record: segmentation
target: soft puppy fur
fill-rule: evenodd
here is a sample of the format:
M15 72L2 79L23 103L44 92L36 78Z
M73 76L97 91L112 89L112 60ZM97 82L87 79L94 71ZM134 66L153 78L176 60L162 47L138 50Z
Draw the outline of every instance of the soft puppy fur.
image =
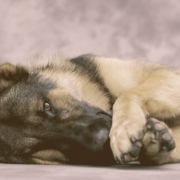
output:
M64 163L75 164L83 164L104 165L115 163L125 164L134 161L138 160L143 164L158 164L180 162L180 131L179 127L180 107L180 74L178 70L169 68L159 65L141 61L127 61L90 55L85 55L76 58L68 59L57 58L46 63L34 63L23 67L6 64L0 64L0 162L7 163L25 163L58 164Z

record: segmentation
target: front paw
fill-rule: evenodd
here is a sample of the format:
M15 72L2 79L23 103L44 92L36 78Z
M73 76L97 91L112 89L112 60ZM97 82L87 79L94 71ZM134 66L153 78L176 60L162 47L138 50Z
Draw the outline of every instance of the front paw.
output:
M111 149L113 153L115 159L117 163L124 164L137 160L142 146L143 130L143 124L139 124L136 122L130 122L126 121L123 123L119 124L119 126L116 126L111 129L110 134L110 141Z
M140 153L139 160L143 165L151 165L160 164L164 163L164 161L169 155L171 151L175 148L175 144L171 131L164 122L159 121L153 118L152 118L150 119L149 119L145 127L145 134L143 138L143 147Z

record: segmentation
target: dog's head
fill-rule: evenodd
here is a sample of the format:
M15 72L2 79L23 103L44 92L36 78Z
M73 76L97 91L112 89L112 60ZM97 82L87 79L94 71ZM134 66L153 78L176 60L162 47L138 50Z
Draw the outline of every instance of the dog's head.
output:
M111 116L99 108L91 106L84 102L78 100L74 97L65 89L58 87L56 83L47 78L42 78L42 76L37 73L30 73L23 68L10 65L11 64L0 65L0 162L9 163L30 163L53 164L65 163L76 164L105 164L112 163L113 159L109 144L108 136L111 125Z

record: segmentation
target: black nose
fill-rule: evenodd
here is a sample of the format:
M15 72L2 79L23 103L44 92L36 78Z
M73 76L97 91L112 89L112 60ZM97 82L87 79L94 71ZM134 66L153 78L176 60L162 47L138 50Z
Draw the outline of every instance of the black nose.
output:
M71 133L75 134L74 135L74 139L75 141L77 140L86 148L90 151L95 152L102 151L104 145L108 138L110 129L111 127L111 117L103 114L97 114L99 115L94 114L96 115L84 115L80 117L75 121L73 129L71 129Z
M70 148L68 150L68 156L70 160L70 163L75 164L102 164L100 165L106 164L113 161L112 160L113 158L109 143L109 133L111 126L112 121L112 117L108 114L102 110L96 109L95 113L89 113L81 115L81 116L74 120L74 122L73 127L67 129L71 135L68 143Z

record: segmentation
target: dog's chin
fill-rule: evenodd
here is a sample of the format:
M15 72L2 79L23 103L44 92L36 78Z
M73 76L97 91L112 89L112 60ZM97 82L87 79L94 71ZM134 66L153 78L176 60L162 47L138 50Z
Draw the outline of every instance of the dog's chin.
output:
M71 154L68 156L69 160L68 164L86 165L104 166L115 164L114 158L111 150L110 147L109 139L108 139L101 150L95 151L91 151L90 149L86 149L83 151L75 151L75 153Z
M53 165L64 164L83 165L91 165L104 166L111 165L115 163L111 150L110 151L109 140L105 145L103 150L99 152L88 152L90 151L84 152L77 152L72 156L65 155L65 154L58 150L50 149L41 150L34 152L31 156L32 161L36 164L46 164Z
M58 164L68 164L69 160L63 153L57 150L51 149L47 149L45 150L40 150L32 154L32 161L37 164L55 164L53 165Z
M111 116L104 114L103 113L100 117L98 116L90 121L89 119L83 119L83 122L87 123L85 127L81 128L81 120L78 124L79 120L74 126L74 131L70 129L73 134L71 138L65 136L65 137L61 143L59 143L59 140L55 141L54 140L55 144L44 144L37 146L35 152L31 156L34 163L41 164L65 164L88 165L109 165L115 163L114 158L112 152L110 148L109 131L111 126L112 118ZM81 130L81 135L76 135L77 130ZM92 129L89 127L93 127Z

